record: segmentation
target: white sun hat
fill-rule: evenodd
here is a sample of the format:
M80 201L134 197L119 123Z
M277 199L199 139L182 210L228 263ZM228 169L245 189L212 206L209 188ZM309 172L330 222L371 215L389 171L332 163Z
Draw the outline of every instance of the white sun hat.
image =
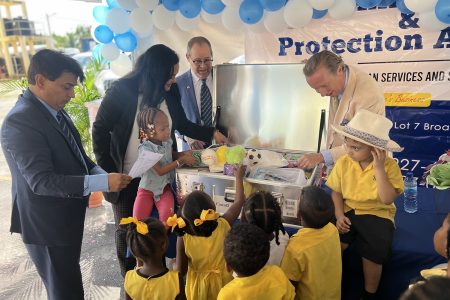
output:
M336 126L332 125L333 128L337 133L373 147L393 152L401 152L404 148L397 144L397 143L390 139L389 132L393 125L393 124L390 120L383 116L363 109L360 109L355 115L346 125L340 126Z

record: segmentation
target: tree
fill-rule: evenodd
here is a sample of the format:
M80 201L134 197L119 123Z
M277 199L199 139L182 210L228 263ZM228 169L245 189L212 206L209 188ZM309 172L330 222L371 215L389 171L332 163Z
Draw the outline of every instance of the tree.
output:
M74 32L69 32L65 35L58 35L54 34L52 35L55 42L55 46L58 48L77 48L81 50L81 42L82 38L90 38L91 34L90 33L90 27L86 26L78 25L75 30Z

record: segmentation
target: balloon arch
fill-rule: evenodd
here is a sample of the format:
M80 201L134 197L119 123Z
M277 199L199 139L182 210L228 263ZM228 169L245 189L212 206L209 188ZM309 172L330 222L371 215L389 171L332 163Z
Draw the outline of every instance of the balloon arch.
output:
M206 22L212 24L221 22L226 29L232 32L239 32L246 28L254 32L262 32L266 31L276 34L280 33L288 28L300 28L305 26L313 19L320 19L328 15L334 19L342 19L349 18L357 9L368 9L378 7L397 7L402 14L416 14L419 18L420 26L427 30L434 31L441 30L450 25L450 0L158 0L106 0L107 5L97 6L93 9L93 18L99 23L92 27L92 36L99 43L93 50L93 55L111 61L117 60L121 56L121 52L132 52L151 37L154 28L165 30L169 29L176 24L181 30L190 31L197 28L200 18Z

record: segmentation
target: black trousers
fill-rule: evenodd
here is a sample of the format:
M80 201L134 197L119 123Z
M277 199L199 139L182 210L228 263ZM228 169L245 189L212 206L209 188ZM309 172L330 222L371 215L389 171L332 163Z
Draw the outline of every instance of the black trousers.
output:
M114 216L116 229L115 236L115 240L117 255L121 271L121 274L124 278L127 271L134 269L136 263L134 257L126 257L127 252L126 235L126 228L119 227L120 220L123 218L129 217L133 215L133 208L139 184L140 179L136 178L131 181L129 185L120 192L119 198L117 203L112 205Z
M67 246L50 246L29 244L25 244L28 252L40 276L43 281L47 291L48 300L84 300L84 294L81 271L79 261L80 263L81 241L79 245Z

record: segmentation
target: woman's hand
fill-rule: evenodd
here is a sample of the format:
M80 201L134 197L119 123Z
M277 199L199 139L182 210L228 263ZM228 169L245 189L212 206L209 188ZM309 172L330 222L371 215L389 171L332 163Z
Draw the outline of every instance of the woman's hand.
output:
M221 145L229 143L228 142L227 136L226 138L219 130L215 130L213 137L216 143Z

